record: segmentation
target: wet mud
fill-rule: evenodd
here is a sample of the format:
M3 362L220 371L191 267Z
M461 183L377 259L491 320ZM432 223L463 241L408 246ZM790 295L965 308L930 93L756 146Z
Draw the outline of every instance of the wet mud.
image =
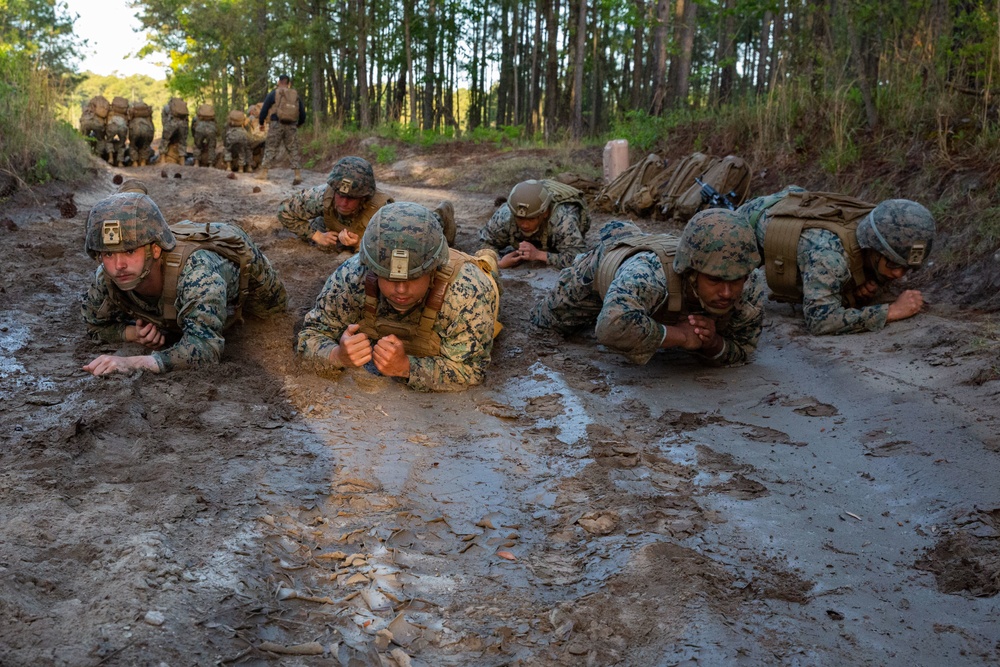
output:
M486 384L458 394L424 395L367 372L321 370L294 358L291 339L327 276L344 257L306 246L279 227L273 214L290 185L291 171L276 169L268 183L215 170L171 166L165 179L156 166L119 172L145 178L168 220L233 221L247 229L279 269L292 299L288 315L265 322L250 321L231 332L219 367L171 374L92 378L79 367L114 347L89 342L77 311L95 264L81 250L87 210L113 189L110 169L84 189L19 196L2 210L0 298L0 520L0 664L65 665L684 665L979 665L999 662L998 418L997 343L991 317L938 308L873 335L810 338L789 306L768 306L767 325L754 364L732 369L706 368L679 354L660 354L640 368L600 348L589 334L565 339L530 327L529 309L556 273L534 265L505 273L501 333ZM446 197L455 203L460 249L475 250L476 228L493 212L493 197L388 183L390 194L432 206ZM306 186L324 182L322 173L307 172ZM80 208L75 217L62 217L66 201Z

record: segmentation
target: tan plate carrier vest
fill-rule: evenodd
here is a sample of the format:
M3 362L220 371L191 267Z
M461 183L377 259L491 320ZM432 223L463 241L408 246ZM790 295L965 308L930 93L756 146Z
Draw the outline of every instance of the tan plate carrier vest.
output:
M676 324L684 309L684 292L682 278L673 270L673 261L679 238L672 234L654 234L652 235L630 235L617 240L605 254L599 263L594 282L601 299L603 300L618 270L627 259L641 252L654 252L660 259L667 281L667 301L651 315L657 322L667 325Z
M394 335L404 342L406 354L417 357L439 357L441 341L440 336L432 331L448 289L457 277L462 266L471 262L486 274L497 296L494 312L494 325L493 338L502 330L502 324L498 321L500 288L490 271L490 265L486 260L468 255L455 249L449 249L449 262L435 272L430 284L419 323L403 323L377 317L379 299L378 276L373 272L367 272L364 279L365 301L359 330L373 340L389 335Z
M851 279L842 291L843 300L850 308L855 305L854 288L866 282L862 251L857 240L856 230L860 221L874 209L875 205L844 195L822 192L791 192L770 206L765 206L751 222L755 225L765 210L769 220L764 239L765 274L772 300L783 302L801 303L803 298L802 286L797 264L798 243L803 229L822 229L835 233L841 242L846 252Z
M323 195L323 217L327 230L337 232L346 229L362 236L370 220L379 209L389 203L393 203L394 199L376 189L369 199L361 206L353 218L349 227L344 225L340 220L335 207L334 201L336 190L328 185Z
M249 292L249 273L247 266L253 254L244 239L227 224L196 223L189 221L183 221L169 226L177 241L174 249L161 253L164 268L163 287L159 302L160 316L146 313L142 316L161 328L176 332L182 331L175 302L181 270L192 252L203 249L214 252L239 266L239 294L233 317L226 321L224 329L241 320L242 307ZM132 307L112 282L109 293L113 302L122 310L130 312Z

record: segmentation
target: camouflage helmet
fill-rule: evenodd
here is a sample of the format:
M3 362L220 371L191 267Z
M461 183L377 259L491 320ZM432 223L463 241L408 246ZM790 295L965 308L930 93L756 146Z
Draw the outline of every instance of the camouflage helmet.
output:
M340 159L334 166L327 178L328 186L338 193L351 198L364 198L373 195L376 187L374 174L371 164L363 158L354 156L349 156Z
M919 269L930 252L935 233L935 222L930 211L918 203L903 199L893 199L881 202L859 223L856 233L859 245L864 248L871 249L886 257L890 261L901 266Z
M549 208L552 202L552 196L541 181L535 180L527 180L515 185L509 194L507 203L513 215L518 218L535 218L545 213Z
M148 189L144 182L134 178L130 178L125 180L118 186L117 193L126 193L130 192L149 195Z
M154 243L166 250L172 250L176 244L175 238L158 207L149 196L136 192L115 193L99 202L90 211L87 223L86 250L91 257L97 259L102 252L129 252L138 248Z
M736 212L723 209L707 209L693 216L682 231L674 258L673 269L679 275L690 269L723 280L736 280L745 277L762 263L754 232Z
M370 221L362 238L360 252L361 263L379 277L397 281L416 279L448 262L449 252L441 225L435 215L425 207L415 203L399 202L388 204L377 211Z

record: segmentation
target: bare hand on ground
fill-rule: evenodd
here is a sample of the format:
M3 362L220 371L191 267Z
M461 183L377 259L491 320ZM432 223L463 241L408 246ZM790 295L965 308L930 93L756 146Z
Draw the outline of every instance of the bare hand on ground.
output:
M338 233L330 231L322 232L317 231L311 236L313 242L320 246L326 247L335 246L339 238Z
M924 304L921 292L917 290L906 290L900 294L898 298L889 306L887 318L887 322L892 322L908 318L920 312Z
M357 367L362 366L372 359L372 347L367 335L363 333L359 333L360 325L355 323L349 325L346 331L342 334L339 344L334 350L331 356L338 360L342 367Z
M690 351L702 349L703 341L696 331L696 327L687 321L682 320L675 325L667 327L667 335L661 347L678 347Z
M712 319L703 315L692 315L688 315L688 323L694 328L694 332L702 342L701 351L707 354L714 354L720 351L724 343L723 339L717 334L716 327L716 322Z
M879 285L874 281L870 280L855 288L854 294L857 299L864 301L869 301L876 296L879 290Z
M409 377L410 365L403 342L393 335L380 338L375 345L373 355L376 368L384 375L392 377Z
M149 370L157 373L159 368L152 356L139 356L125 357L109 355L102 355L81 368L97 376L104 375L115 372L122 372L126 373L136 370Z

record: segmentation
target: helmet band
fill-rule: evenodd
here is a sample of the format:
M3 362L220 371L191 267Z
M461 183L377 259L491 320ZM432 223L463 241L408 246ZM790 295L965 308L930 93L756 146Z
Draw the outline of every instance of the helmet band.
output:
M879 231L874 219L874 210L868 214L868 220L873 231L882 248L881 254L885 255L889 259L894 263L904 266L909 266L913 265L896 252L885 239ZM911 247L911 257L913 256ZM923 256L923 252L921 252L921 257Z

